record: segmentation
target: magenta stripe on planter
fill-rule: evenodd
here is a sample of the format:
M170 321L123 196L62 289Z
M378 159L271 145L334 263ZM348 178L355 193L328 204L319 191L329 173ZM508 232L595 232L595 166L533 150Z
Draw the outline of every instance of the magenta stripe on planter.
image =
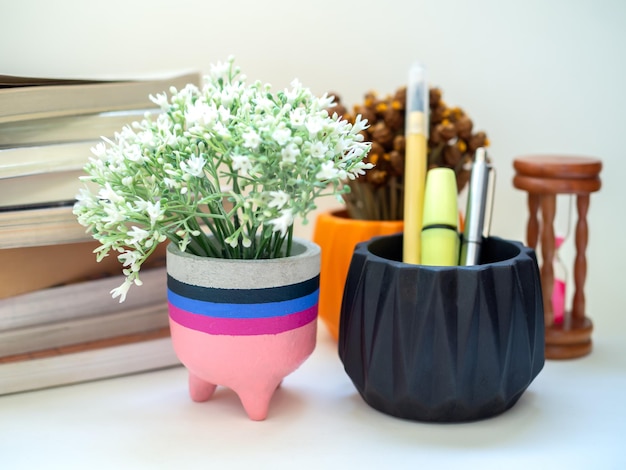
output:
M306 325L317 318L318 304L299 312L283 316L264 318L218 318L195 314L179 308L169 303L169 314L171 319L177 323L188 328L210 334L219 335L245 336L267 334L275 334L291 330Z

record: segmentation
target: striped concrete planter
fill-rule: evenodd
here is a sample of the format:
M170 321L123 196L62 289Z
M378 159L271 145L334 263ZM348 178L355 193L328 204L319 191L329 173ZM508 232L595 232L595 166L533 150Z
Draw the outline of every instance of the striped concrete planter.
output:
M199 402L209 400L218 384L230 388L237 393L249 417L254 420L262 420L266 418L271 397L283 378L298 368L313 352L316 341L320 262L320 249L316 244L295 238L291 257L268 260L231 260L199 257L182 252L172 243L167 249L168 296L171 332L174 349L189 373L189 392L192 399Z

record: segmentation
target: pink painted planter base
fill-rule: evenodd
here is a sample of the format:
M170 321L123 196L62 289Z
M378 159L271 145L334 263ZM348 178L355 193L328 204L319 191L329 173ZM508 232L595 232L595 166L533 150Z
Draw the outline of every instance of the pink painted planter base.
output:
M214 335L187 328L170 319L170 325L173 344L178 356L189 372L189 391L192 401L203 402L210 399L218 385L230 388L238 395L249 418L253 420L264 420L267 416L271 398L284 377L296 370L311 354L315 347L317 327L317 321L312 321L305 325L282 333L244 336Z

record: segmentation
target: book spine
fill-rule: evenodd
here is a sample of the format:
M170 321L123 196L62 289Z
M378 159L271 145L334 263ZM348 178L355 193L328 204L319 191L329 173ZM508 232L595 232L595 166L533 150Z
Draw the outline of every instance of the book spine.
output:
M9 362L0 362L0 395L65 385L171 367L181 365L173 349L168 328L140 334L123 336L80 346L42 353L37 357Z
M147 112L155 117L162 112L157 108L147 108L143 109L115 111L82 115L37 119L5 123L0 123L0 148L8 148L30 146L36 146L83 141L98 140L102 137L113 138L116 132L120 132L124 126L130 125L134 122L143 120Z
M12 330L0 331L0 357L22 354L42 350L103 339L122 335L142 332L167 327L169 322L167 303L158 303L152 305L110 314L53 323Z
M151 80L131 80L115 82L77 84L28 87L15 87L0 89L0 123L60 116L65 116L114 111L129 109L141 109L154 106L148 96L169 91L170 87L181 89L189 83L198 85L200 77L198 73L189 73L173 77Z
M110 298L110 291L121 284L123 280L123 276L116 276L100 279L69 284L65 286L53 287L11 297L0 299L0 331L10 330L32 326L117 313L151 304L165 303L167 299L166 288L166 267L160 267L147 270L141 277L143 284L141 288L136 291L134 296L129 295L125 303L120 303Z
M72 205L65 204L63 205L40 208L17 207L13 209L0 208L0 249L20 248L36 246L73 243L92 240L91 236L84 227L80 225L72 211Z
M60 144L54 144L30 147L20 147L5 149L0 149L0 179L4 179L43 174L69 172L82 170L92 154L91 150L99 141L94 140L82 142L75 142Z

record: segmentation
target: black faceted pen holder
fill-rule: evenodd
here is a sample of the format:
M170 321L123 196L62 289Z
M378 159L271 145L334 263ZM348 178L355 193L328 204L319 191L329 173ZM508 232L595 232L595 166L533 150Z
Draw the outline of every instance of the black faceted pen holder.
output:
M356 245L344 289L339 332L339 354L347 373L365 402L377 410L404 419L434 422L458 422L483 419L500 414L514 405L544 366L544 320L540 276L534 251L520 243L493 237L484 240L479 266L440 267L407 264L402 262L402 233L380 237Z

